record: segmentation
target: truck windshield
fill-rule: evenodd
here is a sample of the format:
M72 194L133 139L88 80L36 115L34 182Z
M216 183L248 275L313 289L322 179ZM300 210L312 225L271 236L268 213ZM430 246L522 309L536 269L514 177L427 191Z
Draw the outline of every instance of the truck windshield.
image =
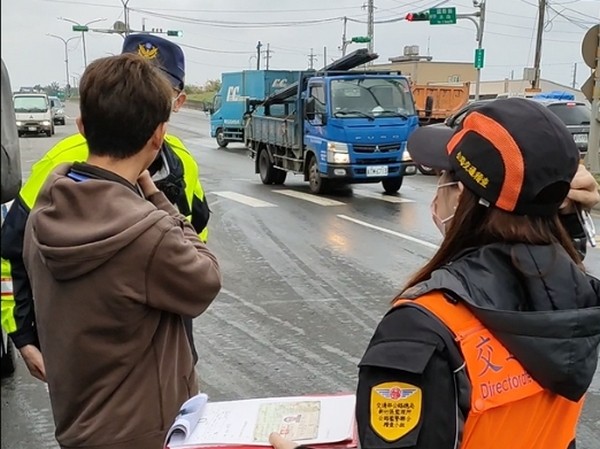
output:
M416 114L408 82L403 79L373 78L361 78L359 79L347 79L333 80L331 84L332 114L337 117L369 117L373 118L378 116L399 117L405 118Z
M14 104L15 112L20 113L46 112L48 109L48 103L46 97L40 96L14 96Z

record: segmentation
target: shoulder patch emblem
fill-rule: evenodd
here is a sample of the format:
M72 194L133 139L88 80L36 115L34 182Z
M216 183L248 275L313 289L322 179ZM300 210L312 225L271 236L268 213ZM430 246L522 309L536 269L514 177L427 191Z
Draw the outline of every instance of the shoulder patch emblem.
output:
M422 400L422 391L418 386L400 382L387 382L376 385L371 388L370 401L370 423L373 430L378 436L388 443L397 441L407 434L419 424L421 416Z

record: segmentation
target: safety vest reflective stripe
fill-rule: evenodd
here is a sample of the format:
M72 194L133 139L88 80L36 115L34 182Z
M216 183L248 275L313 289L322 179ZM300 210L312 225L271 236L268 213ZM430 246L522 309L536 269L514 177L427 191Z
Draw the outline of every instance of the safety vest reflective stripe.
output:
M12 279L10 278L2 278L1 281L1 295L3 298L8 296L12 297L13 295L13 288Z

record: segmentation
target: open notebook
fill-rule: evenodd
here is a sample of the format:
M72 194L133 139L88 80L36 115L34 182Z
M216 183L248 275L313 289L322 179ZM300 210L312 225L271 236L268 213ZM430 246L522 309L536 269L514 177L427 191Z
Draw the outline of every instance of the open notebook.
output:
M289 439L305 445L337 447L356 447L354 411L355 407L355 395L310 396L266 398L208 403L207 395L199 394L183 404L175 421L167 434L166 445L169 449L184 448L198 448L232 446L261 447L269 446L268 439L270 432L276 432Z

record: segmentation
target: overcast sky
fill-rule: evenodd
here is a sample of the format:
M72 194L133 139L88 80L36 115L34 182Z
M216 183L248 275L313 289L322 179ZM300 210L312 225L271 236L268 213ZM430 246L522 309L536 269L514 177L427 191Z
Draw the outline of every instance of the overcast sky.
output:
M234 71L255 67L256 42L270 43L272 53L270 67L274 69L302 69L307 68L311 47L317 55L315 66L323 66L323 47L327 47L328 60L339 57L342 29L341 15L364 21L367 16L362 6L365 0L129 0L131 27L140 30L144 21L147 29L155 28L183 30L183 37L170 38L178 43L203 49L184 47L187 60L187 84L202 84L209 79L219 78L222 71ZM1 5L1 22L2 56L8 68L14 89L37 84L46 85L53 81L65 85L64 43L46 35L50 33L68 38L82 34L71 31L71 24L57 18L64 17L83 23L100 18L107 19L90 27L109 28L118 20L123 20L123 8L120 0L2 0ZM487 14L484 39L486 59L482 76L483 80L497 80L514 75L515 79L522 78L523 68L533 64L538 0L487 0ZM578 87L591 74L581 57L581 41L587 29L600 21L600 0L549 0L550 8L546 17L542 62L542 78L570 85L573 77L574 64L578 62L577 73ZM428 52L437 61L472 61L475 45L475 26L466 19L455 25L432 26L427 23L398 22L377 24L375 28L375 50L380 56L378 62L386 62L388 58L402 54L405 45L420 45L422 55ZM392 19L439 4L442 0L375 0L376 20ZM87 61L121 51L122 36L90 32L86 34ZM68 43L71 75L79 76L84 70L82 42L77 37ZM443 6L456 6L459 14L475 11L470 0L447 1ZM367 27L364 23L348 22L348 36L365 35ZM274 22L284 23L283 27L270 27ZM305 23L312 20L323 20L319 23ZM359 47L355 44L349 47L349 51Z

